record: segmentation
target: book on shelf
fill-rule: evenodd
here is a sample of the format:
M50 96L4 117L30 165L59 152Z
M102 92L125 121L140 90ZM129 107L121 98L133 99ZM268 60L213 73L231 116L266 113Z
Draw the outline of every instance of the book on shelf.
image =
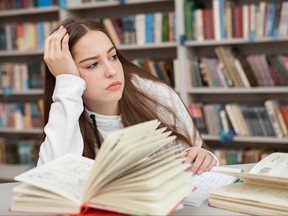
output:
M243 181L218 188L214 190L210 193L209 204L211 206L254 215L287 215L288 209L288 157L288 153L274 152L257 163L249 172L239 173L223 171L218 171L224 174L228 174L237 177Z
M38 213L77 214L88 209L97 209L128 214L141 215L167 215L172 213L195 188L187 182L192 174L186 170L191 165L183 163L184 158L180 157L182 147L178 145L167 145L175 139L175 136L170 136L171 132L166 130L166 128L159 128L160 122L156 119L112 132L108 135L94 160L72 154L67 154L45 164L30 170L15 177L15 180L23 182L12 190L19 193L13 199L11 205L11 211Z
M33 146L36 142L36 140L24 139L18 140L14 140L1 138L0 141L0 164L6 164L29 165L30 167L34 167L34 165L32 161L32 150Z

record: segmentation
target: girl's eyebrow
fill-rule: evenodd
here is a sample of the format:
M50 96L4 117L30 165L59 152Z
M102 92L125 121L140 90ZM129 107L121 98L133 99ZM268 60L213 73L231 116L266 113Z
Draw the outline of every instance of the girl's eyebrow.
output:
M95 56L94 56L86 58L80 61L78 64L83 63L83 62L95 59L99 58L99 55ZM111 51L115 50L115 48L113 45L112 47L108 49L107 53L108 55Z

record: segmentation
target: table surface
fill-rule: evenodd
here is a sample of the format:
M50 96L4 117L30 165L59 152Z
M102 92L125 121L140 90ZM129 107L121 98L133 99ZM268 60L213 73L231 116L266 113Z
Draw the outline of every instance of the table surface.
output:
M235 215L245 215L240 213L215 208L208 206L207 202L205 203L199 207L186 206L186 205L181 209L174 212L173 215L217 215L221 216L228 215L230 216ZM0 215L27 215L27 212L26 214L11 212L8 210L10 206L12 198L15 194L11 189L20 183L16 182L14 183L6 183L0 184ZM246 164L242 165L234 165L231 167L241 168L245 171L249 171L252 166L252 164ZM32 215L34 214L30 214L28 215Z

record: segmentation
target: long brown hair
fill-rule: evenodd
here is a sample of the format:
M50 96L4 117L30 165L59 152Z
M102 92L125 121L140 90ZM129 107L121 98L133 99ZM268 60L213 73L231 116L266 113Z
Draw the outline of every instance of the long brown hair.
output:
M116 48L117 55L123 67L125 80L125 84L122 97L119 102L121 117L124 127L126 127L150 120L157 119L161 121L160 127L167 127L167 129L172 131L172 134L176 135L178 141L180 140L186 143L190 146L192 146L196 138L196 128L194 127L194 136L193 140L190 139L188 130L193 128L176 128L177 113L170 108L165 106L157 101L157 98L154 99L150 97L144 92L140 90L133 84L132 80L134 75L156 82L162 82L152 75L125 58ZM74 19L68 18L59 24L66 28L69 35L69 49L71 50L78 40L85 35L88 31L95 30L104 32L109 38L109 36L101 24L96 21L87 19ZM84 143L84 147L83 156L91 158L95 158L95 137L92 125L84 110L79 119L79 123ZM52 96L55 85L55 78L46 66L44 86L44 115L43 122L44 126L47 124L49 116L50 107L52 103ZM165 120L165 116L167 116L167 111L173 116L174 124L169 123ZM34 153L37 160L41 143L40 145L36 146ZM42 143L44 140L46 135L43 131L42 138ZM157 107L161 107L161 109L157 109Z

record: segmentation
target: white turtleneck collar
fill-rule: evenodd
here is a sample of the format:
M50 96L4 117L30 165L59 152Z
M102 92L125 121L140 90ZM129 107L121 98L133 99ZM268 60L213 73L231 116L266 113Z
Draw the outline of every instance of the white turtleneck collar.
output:
M85 109L89 117L92 113L93 115L94 113L97 124L97 126L98 130L103 138L105 139L109 133L119 129L123 128L123 126L120 115L102 115L91 111L86 108ZM91 121L91 122L93 121L89 118Z

